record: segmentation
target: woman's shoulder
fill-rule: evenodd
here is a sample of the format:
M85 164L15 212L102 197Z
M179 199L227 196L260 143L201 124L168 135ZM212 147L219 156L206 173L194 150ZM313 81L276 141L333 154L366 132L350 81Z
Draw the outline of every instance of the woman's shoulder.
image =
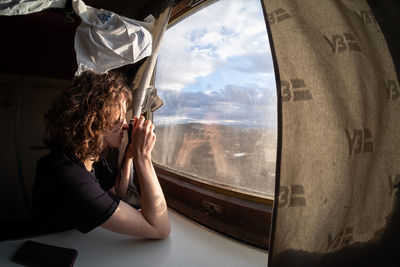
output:
M47 176L45 177L62 181L67 177L67 181L71 181L71 182L80 178L88 175L88 172L84 170L83 164L76 161L70 159L63 154L57 151L51 151L50 153L40 158L37 163L37 176Z
M57 150L53 150L47 154L43 156L38 160L37 165L49 166L50 167L55 166L68 168L72 168L78 166L80 166L79 162L76 161L71 159L63 153Z

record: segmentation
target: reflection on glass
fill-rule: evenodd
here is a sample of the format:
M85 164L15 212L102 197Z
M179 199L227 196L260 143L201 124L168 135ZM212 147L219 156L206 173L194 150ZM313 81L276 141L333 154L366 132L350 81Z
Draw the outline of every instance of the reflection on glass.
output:
M188 175L198 180L230 189L263 197L272 197L274 190L276 151L276 94L275 81L264 19L259 1L231 0L222 0L200 11L174 26L166 32L161 48L156 74L156 86L165 104L153 115L156 126L157 142L153 154L154 161L158 164Z
M214 174L223 179L224 179L228 173L229 164L226 158L222 143L222 138L221 133L216 124L202 124L200 130L200 138L195 136L191 135L189 131L184 131L183 141L177 156L176 163L177 166L184 169L186 168L189 169L190 167L191 158L197 154L192 153L203 145L206 145L207 155L205 155L205 158L210 158L214 162L216 174ZM207 113L205 118L212 116L212 113Z

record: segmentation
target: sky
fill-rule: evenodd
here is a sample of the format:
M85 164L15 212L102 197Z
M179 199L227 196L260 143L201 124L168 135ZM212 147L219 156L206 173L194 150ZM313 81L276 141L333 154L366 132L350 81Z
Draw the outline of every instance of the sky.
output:
M190 16L167 30L161 45L156 72L156 87L160 96L164 102L164 106L154 113L155 124L197 123L211 123L260 128L276 129L276 89L274 73L267 32L260 2L259 0L220 0Z

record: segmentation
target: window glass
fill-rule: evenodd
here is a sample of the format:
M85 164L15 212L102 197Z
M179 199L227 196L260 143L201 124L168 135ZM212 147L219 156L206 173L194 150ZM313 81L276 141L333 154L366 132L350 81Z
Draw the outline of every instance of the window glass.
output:
M153 159L156 164L167 167L191 178L231 190L268 198L272 197L274 192L277 127L277 106L275 78L266 28L259 0L221 0L188 17L166 31L161 47L156 72L155 85L165 105L154 113L154 122L156 126L157 142L153 154Z

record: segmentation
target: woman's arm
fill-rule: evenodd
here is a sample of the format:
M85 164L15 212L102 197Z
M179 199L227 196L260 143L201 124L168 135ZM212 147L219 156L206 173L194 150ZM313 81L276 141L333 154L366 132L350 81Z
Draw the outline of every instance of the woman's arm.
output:
M113 215L102 225L106 229L120 233L135 236L158 239L167 237L170 232L170 225L168 217L168 210L164 196L151 161L151 152L154 147L156 137L153 131L154 127L149 119L146 122L142 115L138 120L136 117L133 123L132 142L128 148L126 154L126 158L134 160L138 175L141 192L141 210L138 211L121 200L120 203Z
M132 158L127 158L125 155L125 157L122 164L120 173L118 174L116 179L115 180L115 184L113 188L114 190L113 194L117 196L118 198L122 199L126 196L127 188L128 190L129 181L131 174L131 170Z

